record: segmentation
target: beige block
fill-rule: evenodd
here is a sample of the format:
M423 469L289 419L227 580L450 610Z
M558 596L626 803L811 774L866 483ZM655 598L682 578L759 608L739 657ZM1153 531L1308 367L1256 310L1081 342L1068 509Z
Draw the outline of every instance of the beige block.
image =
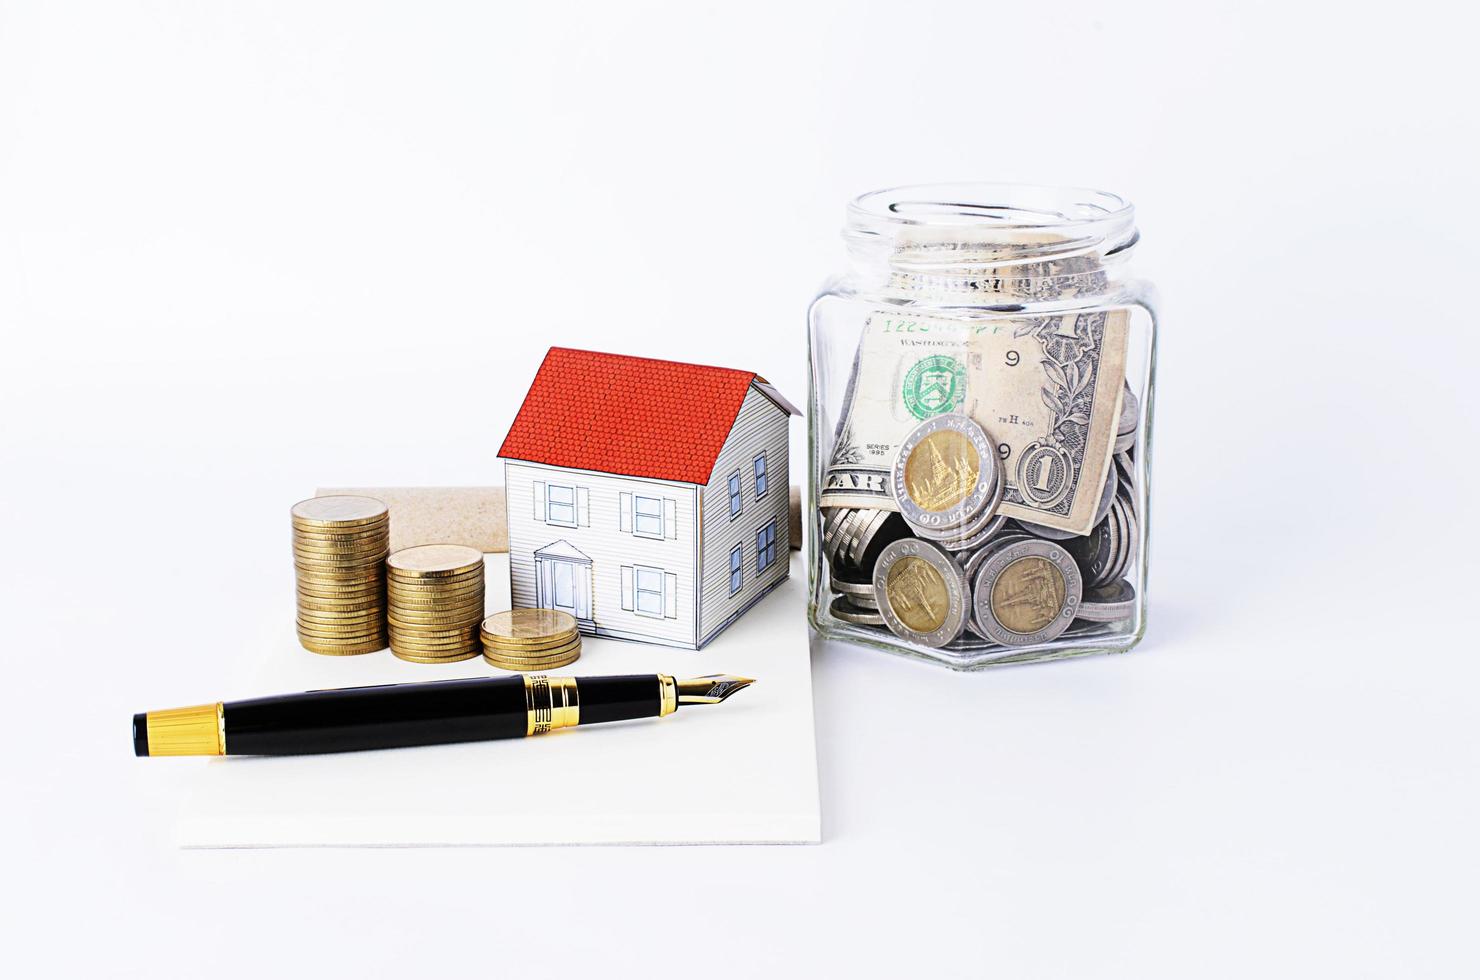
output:
M422 544L443 543L459 544L489 552L506 552L508 548L504 487L346 488L320 488L315 496L350 494L367 496L382 500L390 510L390 546L393 551ZM799 488L793 485L790 489L790 541L793 549L799 549L801 542L801 509Z

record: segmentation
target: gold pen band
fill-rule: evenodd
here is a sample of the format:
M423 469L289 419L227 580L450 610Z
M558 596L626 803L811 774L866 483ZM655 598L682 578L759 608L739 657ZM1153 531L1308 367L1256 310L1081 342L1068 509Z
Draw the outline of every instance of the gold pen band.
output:
M673 676L665 674L659 674L660 694L660 706L659 717L666 716L677 710L678 704L678 692L676 680Z
M527 725L526 736L545 733L557 729L579 725L579 694L576 679L571 677L549 677L543 674L525 674L524 681L527 715Z

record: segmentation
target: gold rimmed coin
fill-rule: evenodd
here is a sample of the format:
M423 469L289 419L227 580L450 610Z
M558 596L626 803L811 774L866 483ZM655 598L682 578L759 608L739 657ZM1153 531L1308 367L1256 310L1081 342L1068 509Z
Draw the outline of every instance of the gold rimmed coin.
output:
M483 567L483 553L476 549L460 545L432 544L403 549L391 555L388 560L388 568L392 574L404 579L441 578L454 577Z
M389 512L385 503L375 498L355 495L332 495L309 498L299 502L292 507L290 512L294 522L311 527L355 527L388 520Z

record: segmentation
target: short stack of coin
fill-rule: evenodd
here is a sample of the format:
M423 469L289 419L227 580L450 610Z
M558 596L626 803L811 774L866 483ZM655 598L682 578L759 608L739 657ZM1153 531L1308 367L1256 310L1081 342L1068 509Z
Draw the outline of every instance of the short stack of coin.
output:
M347 495L311 498L294 505L291 512L297 601L297 632L303 648L325 655L350 655L382 650L387 644L385 573L384 566L389 540L389 516L386 504L373 498Z
M476 549L457 545L435 544L402 549L387 558L387 599L390 647L397 658L418 663L443 663L471 659L481 652L479 625L483 620L485 593L483 554Z
M516 609L494 614L483 621L481 630L484 658L490 665L508 670L522 672L547 670L568 665L580 657L581 637L576 619L568 613L547 609Z

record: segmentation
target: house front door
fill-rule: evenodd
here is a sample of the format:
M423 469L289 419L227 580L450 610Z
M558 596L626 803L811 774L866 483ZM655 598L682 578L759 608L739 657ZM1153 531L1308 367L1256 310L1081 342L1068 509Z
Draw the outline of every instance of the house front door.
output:
M540 607L554 609L569 613L579 621L589 622L591 618L591 563L556 557L538 557L537 562L537 599Z

